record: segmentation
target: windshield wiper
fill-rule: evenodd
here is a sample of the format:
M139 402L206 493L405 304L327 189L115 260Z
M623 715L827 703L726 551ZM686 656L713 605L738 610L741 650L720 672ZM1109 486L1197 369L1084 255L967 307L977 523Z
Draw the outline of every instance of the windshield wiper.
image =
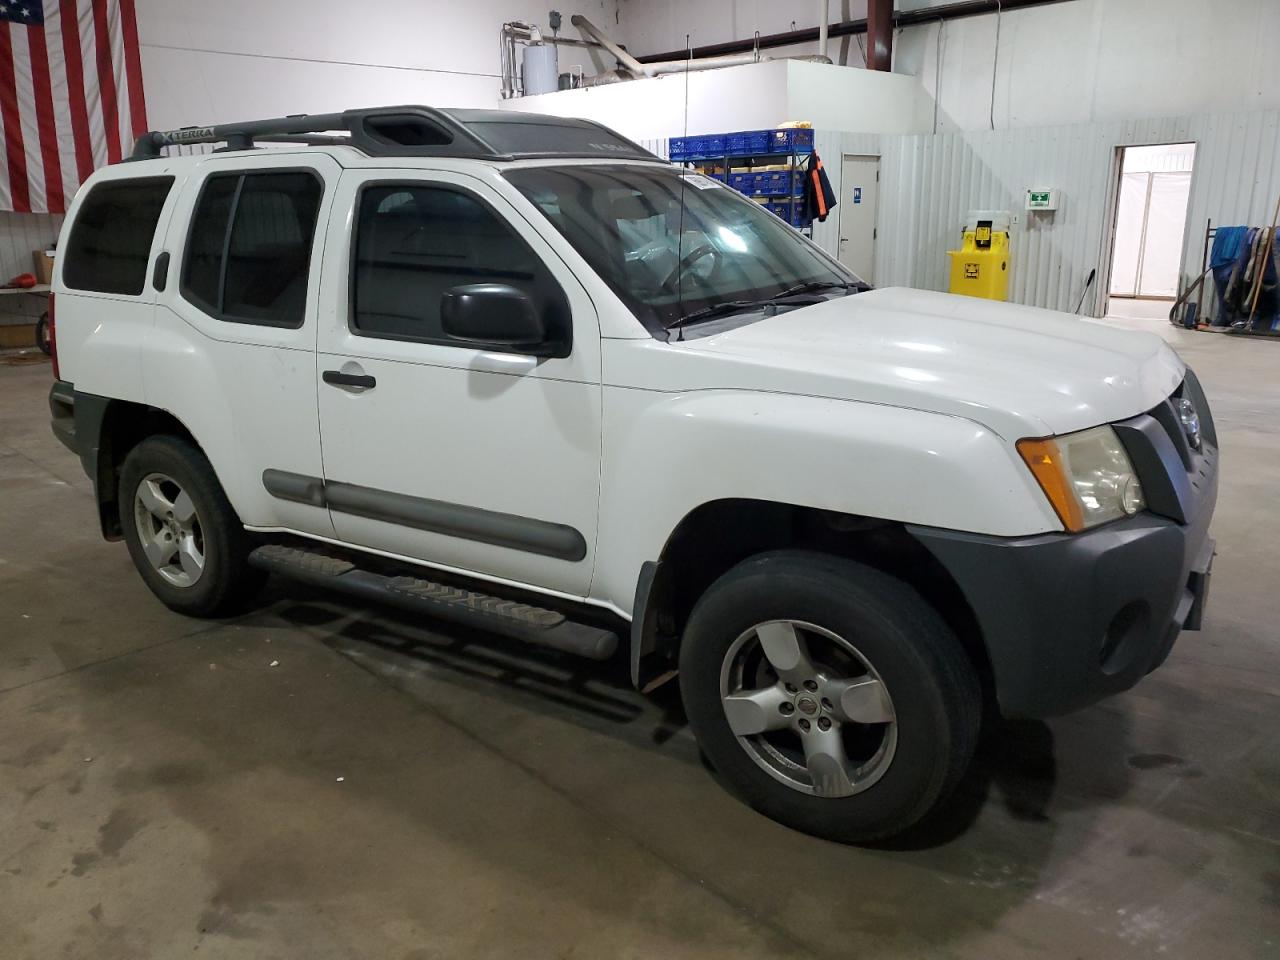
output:
M748 300L726 301L714 304L702 309L694 311L676 319L665 328L671 330L695 322L747 309L760 309L768 306L771 300Z
M833 281L815 280L799 283L789 288L771 299L775 300L800 293L814 292L831 289L838 289L847 291L862 292L871 288L860 281Z
M806 293L814 293L824 290L854 290L858 292L868 288L863 284L852 282L814 280L797 284L769 297L756 300L741 300L720 302L690 313L673 321L666 329L675 329L689 324L734 312L751 309L763 309L773 306L785 306L794 305L785 302L787 298ZM808 304L793 304L797 307Z

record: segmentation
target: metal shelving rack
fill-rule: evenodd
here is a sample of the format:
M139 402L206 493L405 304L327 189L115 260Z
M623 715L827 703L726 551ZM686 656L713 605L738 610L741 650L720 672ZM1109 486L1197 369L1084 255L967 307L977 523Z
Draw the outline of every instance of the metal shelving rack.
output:
M814 131L808 128L786 128L775 130L752 131L670 139L669 144L669 159L698 169L706 175L722 181L754 201L764 201L763 206L797 229L807 229L812 237L812 222L804 220L804 165L814 149ZM757 170L756 167L776 167L784 163L786 170ZM785 173L781 188L775 178Z

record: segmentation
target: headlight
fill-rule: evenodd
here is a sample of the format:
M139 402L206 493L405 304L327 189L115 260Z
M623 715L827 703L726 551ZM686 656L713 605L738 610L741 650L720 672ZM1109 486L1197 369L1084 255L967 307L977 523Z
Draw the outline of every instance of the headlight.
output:
M1018 441L1017 449L1031 470L1067 530L1076 532L1135 513L1144 507L1145 503L1139 480L1125 451L1111 426L1101 426L1072 434L1044 439L1026 439Z

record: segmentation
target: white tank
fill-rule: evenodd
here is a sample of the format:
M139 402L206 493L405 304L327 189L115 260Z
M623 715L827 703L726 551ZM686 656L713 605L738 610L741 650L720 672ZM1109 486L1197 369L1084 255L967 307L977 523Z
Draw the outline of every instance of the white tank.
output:
M530 44L524 47L523 58L524 95L534 95L555 92L558 88L558 71L557 52L554 44Z

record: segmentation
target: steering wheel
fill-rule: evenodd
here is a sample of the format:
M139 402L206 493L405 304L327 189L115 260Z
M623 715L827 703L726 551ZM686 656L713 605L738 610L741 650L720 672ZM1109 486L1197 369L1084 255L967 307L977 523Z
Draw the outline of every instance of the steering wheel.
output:
M693 265L706 257L711 256L715 261L712 271L718 268L722 255L720 250L710 243L705 242L698 245L681 259L680 261L663 280L663 286L668 287L674 286L689 272Z

